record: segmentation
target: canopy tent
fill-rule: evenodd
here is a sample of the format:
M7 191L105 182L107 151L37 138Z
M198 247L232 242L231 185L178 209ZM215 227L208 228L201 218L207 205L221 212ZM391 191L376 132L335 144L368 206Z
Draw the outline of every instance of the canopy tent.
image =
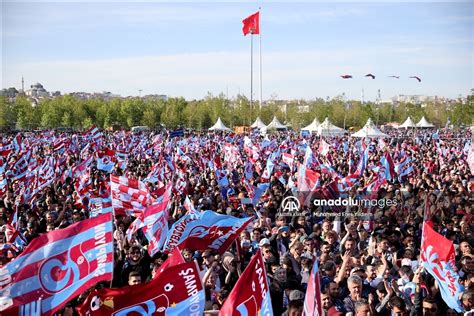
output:
M404 123L397 128L406 128L404 129L411 128L415 128L416 126L414 122L412 121L411 117L408 117Z
M213 126L209 128L209 130L224 131L230 131L230 129L225 126L222 122L220 116L217 121Z
M260 129L267 126L266 125L260 118L261 117L257 117L254 123L249 127L253 128L251 129L256 128Z
M321 123L319 122L317 118L315 118L312 123L311 123L307 126L301 129L301 131L317 132L318 128Z
M353 137L359 137L364 138L362 137L373 138L388 137L388 135L383 133L378 129L370 118L369 118L367 122L363 128L357 132L351 135Z
M265 129L270 129L285 130L288 128L280 122L276 117L277 116L274 116L272 121L267 125Z
M416 124L416 127L423 128L433 128L434 126L434 125L428 122L424 116L423 116L420 121Z
M338 136L343 135L347 132L345 130L332 124L327 117L326 118L318 127L317 132L319 136Z

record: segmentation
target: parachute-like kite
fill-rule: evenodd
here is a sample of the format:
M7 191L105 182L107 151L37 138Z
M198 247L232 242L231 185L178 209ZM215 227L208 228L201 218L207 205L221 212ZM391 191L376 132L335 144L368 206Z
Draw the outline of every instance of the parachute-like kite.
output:
M365 75L365 77L369 77L373 79L375 79L375 76L374 75L369 73L370 74Z
M388 77L393 78L399 79L399 76L398 76L393 75Z
M408 78L413 78L417 80L419 81L417 82L421 82L421 79L419 77L415 76L412 76Z
M346 79L351 79L352 77L352 75L341 75L341 78Z

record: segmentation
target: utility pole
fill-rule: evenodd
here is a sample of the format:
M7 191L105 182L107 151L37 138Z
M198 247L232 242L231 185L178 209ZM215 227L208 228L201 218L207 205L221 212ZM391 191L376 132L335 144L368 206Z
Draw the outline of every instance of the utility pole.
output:
M142 89L137 90L139 91L139 97L141 97Z

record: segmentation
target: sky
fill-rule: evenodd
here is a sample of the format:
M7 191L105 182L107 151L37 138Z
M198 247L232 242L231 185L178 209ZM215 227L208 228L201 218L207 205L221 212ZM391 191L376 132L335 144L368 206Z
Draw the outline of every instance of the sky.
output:
M60 1L51 2L35 1L2 1L2 71L1 86L21 88L21 77L25 79L25 89L39 81L48 91L75 92L98 92L107 91L124 96L162 94L189 99L202 99L209 93L216 95L223 93L232 98L239 94L250 97L250 80L251 38L242 34L242 20L261 8L260 36L254 36L253 55L254 60L253 83L254 99L259 99L259 44L261 40L263 99L311 99L333 97L344 94L347 99L360 99L363 89L365 100L375 100L379 89L383 100L400 94L435 95L453 98L469 94L474 85L474 2L314 2L159 2L155 1L137 2L105 1L101 3ZM377 76L374 80L364 77L368 72ZM343 80L340 75L351 74L353 79ZM420 83L409 76L420 76ZM400 79L388 78L396 74Z

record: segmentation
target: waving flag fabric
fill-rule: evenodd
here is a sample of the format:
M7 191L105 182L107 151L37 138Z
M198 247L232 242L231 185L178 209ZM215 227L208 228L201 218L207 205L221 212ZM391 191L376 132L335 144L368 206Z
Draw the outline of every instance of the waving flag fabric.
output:
M273 315L270 293L265 268L260 249L259 249L252 259L247 267L242 274L234 287L225 301L219 313L220 316L264 315Z
M3 196L6 192L8 188L7 185L7 183L5 171L5 165L2 159L0 159L0 197L4 197Z
M258 187L254 187L254 194L252 198L252 203L255 207L258 204L261 198L270 185L267 183L261 183L256 186Z
M90 214L90 218L95 217L102 214L113 213L112 203L112 199L109 197L94 197L89 200Z
M159 268L155 277L156 278L157 277L169 267L175 266L186 262L183 257L181 253L181 250L177 247L176 246L170 254L169 253L167 258Z
M172 226L166 240L164 248L165 252L170 252L178 245L181 249L190 248L194 250L204 250L208 248L215 249L220 253L224 253L235 239L253 219L252 217L248 218L238 218L231 216L218 214L212 211L205 211L198 214L189 214L184 216Z
M116 215L130 215L138 217L142 214L146 207L152 203L152 198L145 184L138 180L120 176L111 176L111 182L110 182L112 198L112 205Z
M53 231L35 238L20 256L0 269L0 276L3 286L0 290L0 311L4 314L24 315L28 310L39 310L39 315L51 315L72 298L82 293L99 282L112 279L113 265L113 238L112 215L108 214L82 221L72 225L65 229Z
M440 289L442 297L445 302L450 308L454 309L458 312L462 312L462 306L459 299L464 290L459 281L459 277L455 270L455 251L452 241L451 241L439 234L428 224L424 221L423 226L423 234L421 246L421 257L424 267L436 280Z
M97 169L104 171L108 173L111 173L115 165L115 155L109 156L111 155L104 154L106 155L102 155L102 157L98 157L96 160L97 165Z
M147 249L150 255L150 256L154 256L163 246L167 236L168 230L169 211L168 210L170 204L171 198L171 185L169 185L165 192L164 196L159 203L146 208L143 215L143 226L144 224L143 232L148 240L149 244Z
M395 168L393 161L389 153L390 152L385 152L383 157L382 157L380 161L385 170L384 171L384 177L389 181L390 181L396 177Z
M304 306L303 315L306 316L322 316L323 314L321 299L321 292L319 271L318 264L317 260L314 260L314 262L309 279L307 284L307 288L304 302Z
M321 156L325 156L329 153L330 147L329 143L327 143L323 138L320 142L319 147L319 149L318 149Z
M259 24L259 12L256 12L243 20L243 28L242 28L244 36L248 35L246 34L251 34L255 35L260 34Z
M102 316L111 315L117 316L134 315L165 315L169 316L194 315L204 315L205 294L196 264L193 262L190 262L166 268L165 273L161 273L158 277L151 281L137 286L130 286L114 289L106 289L94 290L88 297L79 310L80 315L94 316L98 315Z

